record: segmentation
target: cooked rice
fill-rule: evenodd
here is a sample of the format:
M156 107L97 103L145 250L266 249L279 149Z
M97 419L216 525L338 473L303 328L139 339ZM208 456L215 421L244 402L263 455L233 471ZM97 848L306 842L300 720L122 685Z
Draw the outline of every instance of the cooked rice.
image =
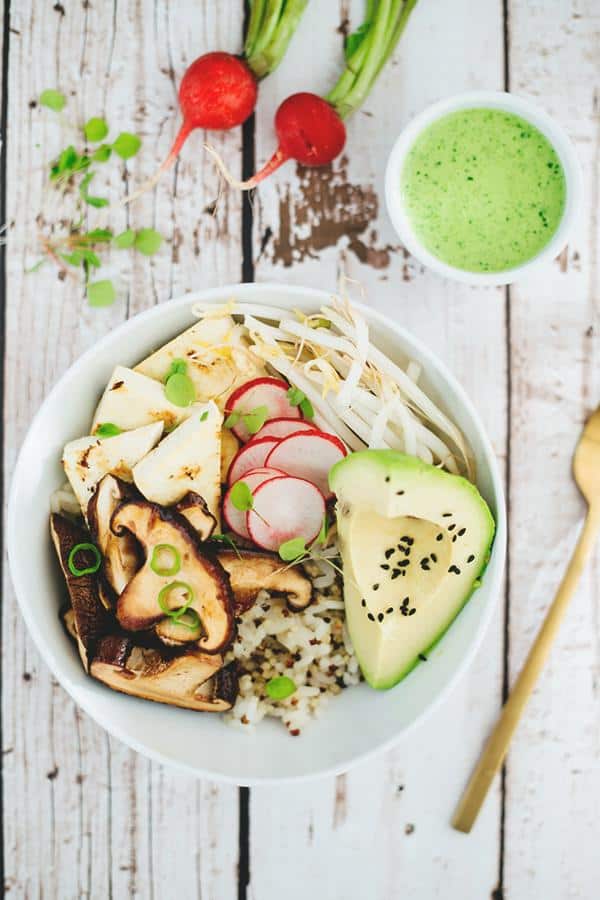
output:
M226 657L226 662L237 660L240 670L239 694L233 709L227 716L230 723L240 727L255 725L267 716L281 719L291 735L297 736L312 717L319 715L330 698L349 686L358 684L362 678L346 628L340 578L336 577L330 587L317 592L313 603L304 612L294 613L287 609L284 601L273 598L263 590L254 605L237 620L238 633L233 646ZM290 677L296 686L295 692L284 700L273 700L266 694L266 685L271 679L283 675Z

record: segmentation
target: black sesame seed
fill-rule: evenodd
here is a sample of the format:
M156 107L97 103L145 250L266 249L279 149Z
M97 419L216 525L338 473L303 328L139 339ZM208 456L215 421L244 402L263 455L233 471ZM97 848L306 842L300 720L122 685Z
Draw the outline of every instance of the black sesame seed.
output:
M375 620L375 618L373 614L372 613L368 613L367 617L370 621L374 622Z
M408 613L409 616L411 616L415 614L416 612L416 608L411 608Z
M385 482L387 483L391 482L389 481L391 480L389 475L385 477Z
M412 547L414 543L414 538L410 537L409 536L406 540L406 544L407 543L409 547Z
M406 543L410 542L411 538L408 536L405 535L400 538L401 543L402 542L406 542Z
M454 530L456 526L455 523L452 523L448 525L448 531L450 531Z
M443 540L443 535L444 534L440 533L436 536L436 541L438 541L438 542Z
M474 555L470 555L467 560L467 563L471 563L475 560L475 556Z
M391 580L395 580L397 577L401 575L401 569L396 568L392 571L391 576Z
M390 569L390 565L388 564L380 564L380 568L383 570L388 570Z
M363 599L361 599L361 605L364 607L366 607L366 601L363 597Z
M436 563L437 561L437 557L435 553L431 553L430 557L433 562Z
M466 532L466 528L464 527L458 531L458 535L461 536L463 536Z
M442 514L442 517L451 517L452 515L452 513L448 512Z
M384 619L384 615L383 613L379 613L377 617L378 621L381 623Z
M428 661L428 657L424 654L423 653L419 653L419 659L422 661Z
M379 583L376 583L372 585L372 589L373 591L377 591L379 588Z
M455 565L451 565L448 570L449 573L453 573L458 575L462 574L459 568Z
M385 550L385 558L389 560L389 558L393 555L395 551L395 547L391 547Z
M405 494L404 490L399 490L396 492L398 496L401 496Z
M452 542L455 543L457 539L457 535L454 535L452 538Z
M387 609L386 612L388 615L394 612L393 607L392 609L391 607Z
M409 566L410 564L410 560L408 559L403 559L405 560L400 560L397 564L398 568L403 568Z

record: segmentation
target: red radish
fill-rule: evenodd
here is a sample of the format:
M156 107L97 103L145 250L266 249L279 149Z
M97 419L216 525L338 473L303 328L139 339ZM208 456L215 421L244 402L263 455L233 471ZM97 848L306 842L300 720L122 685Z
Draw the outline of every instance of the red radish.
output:
M228 473L227 480L229 485L241 479L243 475L252 470L264 466L266 458L279 441L275 438L265 438L251 442L240 449L232 461Z
M239 536L248 539L250 538L246 525L246 511L237 509L231 501L231 486L226 493L223 502L223 517L229 529ZM280 477L284 474L276 470L265 468L261 468L246 472L242 479L247 485L251 492L262 483L275 477Z
M259 439L263 437L275 437L279 439L302 431L313 431L318 430L317 426L310 421L287 417L280 417L268 421L259 431L253 439Z
M333 465L348 454L342 441L334 435L322 432L315 431L311 433L293 434L279 441L268 454L265 461L267 466L280 469L290 475L305 479L315 484L326 498L332 496L328 483L329 472Z
M285 476L281 476L263 482L253 493L254 508L246 513L246 525L252 541L265 550L277 551L282 544L291 539L301 537L307 545L317 537L321 529L326 509L325 501L321 493L315 485L303 479Z
M260 407L267 407L268 412L267 420L284 417L299 419L302 415L299 407L291 404L288 398L289 385L283 380L272 377L260 377L245 383L235 390L228 398L225 409L226 416L236 413L243 415L247 414ZM244 442L248 441L252 436L241 419L231 427L236 436Z
M262 169L246 181L238 181L230 175L217 153L210 147L205 145L207 150L212 154L220 170L231 185L244 190L252 189L287 161L293 159L305 166L316 167L330 163L341 153L346 141L346 129L341 117L329 102L315 94L307 92L300 92L290 96L280 104L275 115L275 129L279 147Z
M188 67L181 80L178 96L183 122L167 157L152 178L127 198L125 202L131 202L158 182L161 176L175 161L184 143L194 129L227 130L242 124L253 112L256 104L258 89L257 77L243 59L226 52L210 52L198 58Z

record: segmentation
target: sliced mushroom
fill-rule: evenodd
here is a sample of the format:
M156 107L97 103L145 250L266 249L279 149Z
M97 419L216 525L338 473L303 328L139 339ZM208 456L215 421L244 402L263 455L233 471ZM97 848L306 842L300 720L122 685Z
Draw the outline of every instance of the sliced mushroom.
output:
M217 521L210 511L206 502L203 497L194 492L190 491L174 506L175 510L186 518L197 533L200 540L207 541L214 531L217 525Z
M71 572L68 562L71 551L78 544L90 543L90 536L88 532L60 514L52 514L50 522L51 534L67 586L71 602L79 651L84 667L87 671L97 643L111 628L112 620L100 597L99 580L96 574L88 574L77 577ZM91 565L96 560L90 551L81 550L77 555L77 564L81 569Z
M77 630L74 611L69 602L63 606L59 612L60 619L66 632L70 638L77 642Z
M87 518L92 535L103 556L103 573L118 597L142 565L143 559L140 546L134 537L128 531L118 537L111 529L111 519L118 505L133 495L134 488L110 474L103 477L98 484L88 505Z
M124 630L142 631L153 627L166 617L158 601L162 590L163 604L174 610L182 607L192 591L192 601L188 607L199 617L202 627L202 635L199 640L195 631L180 626L183 637L187 637L187 644L196 640L200 649L208 653L215 653L227 646L233 635L233 599L227 574L215 557L201 550L196 536L187 520L176 512L143 500L129 500L118 507L112 518L112 529L117 536L126 531L134 535L142 546L145 556L145 563L120 595L117 604L117 617ZM160 545L175 549L177 557L177 568L171 575L159 574L151 566L153 553ZM163 590L172 585L170 592Z
M301 611L310 604L312 597L312 585L310 579L296 567L289 567L273 554L243 550L224 550L218 549L217 558L229 575L231 587L234 597L236 614L249 609L254 603L259 592L264 589L275 595L285 596L288 606L295 611Z
M91 664L90 674L114 690L146 699L195 710L222 712L231 708L237 695L237 674L232 665L222 669L222 657L215 655L206 655L192 649L175 655L167 651L139 646L128 636L115 634L105 637L98 646L97 652Z

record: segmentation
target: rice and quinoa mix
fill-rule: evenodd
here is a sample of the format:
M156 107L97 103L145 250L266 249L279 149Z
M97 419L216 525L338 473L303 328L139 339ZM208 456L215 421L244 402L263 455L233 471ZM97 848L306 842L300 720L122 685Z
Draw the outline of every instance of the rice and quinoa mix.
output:
M336 576L329 587L316 590L313 602L307 609L299 613L291 612L282 600L271 597L267 591L262 591L253 606L237 619L238 633L225 661L237 661L240 674L238 699L228 717L231 723L242 728L255 725L267 716L281 719L292 736L298 736L311 718L319 715L329 699L348 687L361 681L360 669L347 632L340 578ZM265 687L270 680L285 675L294 682L296 690L285 700L272 700Z

